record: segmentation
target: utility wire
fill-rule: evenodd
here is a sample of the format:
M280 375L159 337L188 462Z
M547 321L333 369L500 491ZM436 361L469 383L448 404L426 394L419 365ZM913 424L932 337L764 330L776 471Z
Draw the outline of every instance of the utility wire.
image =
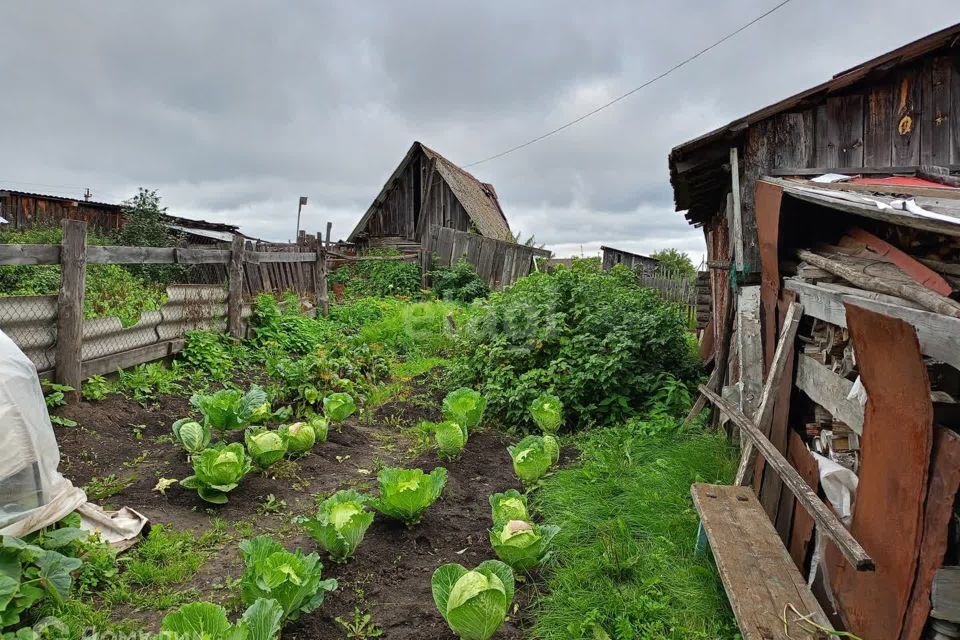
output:
M791 2L793 0L783 0L777 5L743 25L739 28L647 81L637 87L590 111L558 127L532 139L489 157L464 165L464 168L475 166L504 156L534 144L575 125L592 116L623 100L678 70L757 23Z

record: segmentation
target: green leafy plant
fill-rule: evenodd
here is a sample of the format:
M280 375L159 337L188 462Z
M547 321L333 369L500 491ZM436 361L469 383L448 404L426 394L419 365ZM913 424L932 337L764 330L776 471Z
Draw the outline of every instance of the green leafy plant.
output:
M374 514L365 507L371 502L370 498L353 490L340 490L324 500L319 505L317 514L311 518L303 518L298 521L304 528L332 558L336 562L343 562L353 555L374 519Z
M441 299L465 303L469 303L479 298L487 297L491 292L490 287L486 281L478 275L473 266L462 257L453 266L437 268L430 273L433 293Z
M45 549L10 536L1 536L0 542L0 629L20 623L22 614L43 599L48 598L57 605L61 604L69 594L73 580L71 573L81 568L82 561L76 558L67 557L56 551Z
M274 599L259 598L250 605L236 623L231 623L224 608L210 602L196 602L184 605L179 609L166 615L161 623L159 640L274 640L278 637L282 628L283 610L279 603Z
M175 440L191 455L197 454L205 449L210 445L211 437L211 430L208 422L200 423L190 418L183 418L174 422L172 426L172 430Z
M316 441L316 433L311 423L303 422L298 422L288 425L282 425L278 431L286 444L287 452L294 454L300 454L308 452L312 449Z
M355 607L352 621L340 616L335 617L336 622L343 627L348 640L382 637L383 631L373 621L371 615L362 611L357 607Z
M439 498L445 486L447 478L447 469L438 466L429 474L419 469L406 469L386 467L379 472L380 497L374 503L376 508L384 515L404 521L408 526L418 523L427 509Z
M556 433L563 422L563 405L559 398L552 394L544 393L539 396L531 403L529 411L532 418L537 426L545 433L553 434Z
M88 499L94 501L104 500L121 492L136 481L137 475L133 474L125 478L119 476L115 474L110 474L106 476L96 476L90 479L83 487Z
M342 422L356 411L356 405L352 397L346 393L333 393L323 399L323 406L324 414L328 420L336 424Z
M81 388L81 394L84 399L88 401L103 401L109 393L111 387L109 382L101 375L94 375L87 379L83 384Z
M261 387L254 385L245 393L239 390L225 389L210 395L194 394L190 401L193 406L203 414L205 419L215 428L222 431L240 429L247 425L255 410L267 401L266 393Z
M494 528L511 520L530 520L529 516L526 498L516 490L512 489L505 492L493 494L488 498L491 506L491 515Z
M159 361L154 363L142 364L130 369L118 371L117 389L139 401L147 401L154 400L161 395L174 395L182 392L182 386L179 382L184 378L184 373L176 361L169 368Z
M435 603L440 613L451 629L461 640L487 640L495 634L505 620L513 601L515 586L513 573L509 566L499 561L492 560L483 562L474 569L469 570L458 564L444 564L436 570L432 579L432 590Z
M479 392L463 387L455 390L446 395L443 401L443 412L446 420L455 422L461 425L466 432L478 425L482 418L487 404L486 400Z
M206 378L222 381L229 379L235 370L236 365L233 348L229 342L229 336L208 331L188 331L186 335L186 342L178 358L187 363L197 371L202 372Z
M531 435L524 438L516 445L508 447L508 451L511 456L515 473L525 484L531 484L541 479L555 461L553 449L547 442L548 436L535 436Z
M523 520L510 520L500 525L496 525L490 531L490 543L498 558L511 566L514 570L527 571L541 564L549 554L550 542L559 530L559 527L548 525L539 525Z
M66 394L75 390L72 386L53 383L48 380L43 380L42 385L45 391L44 400L48 410L66 405ZM78 423L68 418L52 414L48 414L52 424L67 427L75 427Z
M246 448L254 463L261 469L265 469L283 458L288 449L288 440L278 430L272 430L262 427L247 427L244 436Z
M235 489L252 468L252 462L241 443L233 443L206 449L191 457L195 474L179 481L183 487L197 490L199 497L208 502L216 504L225 504L228 500L227 493Z
M468 438L466 429L456 422L450 420L434 424L428 425L433 432L440 455L442 457L446 459L455 459L459 457L464 449Z
M282 608L284 621L297 619L301 614L310 612L321 606L327 593L337 588L337 581L333 579L322 579L322 564L316 552L306 555L299 550L290 553L278 542L268 536L259 536L239 544L244 559L245 569L241 579L241 597L245 603L250 604L261 598L275 599Z
M326 418L319 416L314 416L309 421L310 427L314 430L316 442L326 442L329 430L329 423Z

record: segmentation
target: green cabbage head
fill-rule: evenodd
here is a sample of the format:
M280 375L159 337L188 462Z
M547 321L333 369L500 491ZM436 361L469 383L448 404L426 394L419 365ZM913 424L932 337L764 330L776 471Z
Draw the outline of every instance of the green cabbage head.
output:
M545 437L532 435L524 438L517 444L508 448L516 475L526 484L534 483L543 477L554 461L554 456L551 445L545 443Z
M342 422L356 411L356 405L352 397L346 393L334 393L327 396L323 399L323 407L324 413L328 420L335 423Z
M277 600L260 598L253 603L236 623L230 623L225 608L209 602L196 602L188 604L166 615L161 622L159 640L276 640L282 628L283 610Z
M448 459L458 458L462 452L467 442L467 430L455 421L446 421L433 424L433 429L435 438L441 457Z
M550 455L552 464L556 464L559 460L560 454L560 444L557 437L549 434L544 434L543 437L544 447Z
M205 423L202 424L189 418L183 418L173 423L172 430L175 438L180 445L191 455L198 453L209 446L211 438L211 430L209 424Z
M534 421L541 430L545 433L553 434L557 432L563 421L563 407L562 403L558 397L552 394L544 393L535 399L531 404L529 408L530 413Z
M526 498L516 490L511 489L505 492L493 494L489 498L492 514L492 520L495 528L505 522L512 520L529 520L529 517Z
M267 401L266 393L262 388L253 384L247 393L237 390L225 389L209 395L197 394L191 397L190 403L203 414L206 422L218 430L238 430L250 423L251 418L255 411Z
M242 542L240 546L246 568L241 578L241 597L245 604L254 603L258 598L275 599L282 608L284 621L295 620L302 614L311 612L323 604L326 593L334 590L338 587L336 579L321 580L323 566L317 553L306 555L299 550L290 553L278 542L268 536L259 536Z
M329 424L327 419L321 416L315 416L308 421L315 433L315 438L316 442L326 442L329 430Z
M459 424L464 427L464 431L468 431L480 423L488 401L478 392L465 387L461 387L451 392L444 398L442 406L445 419Z
M549 544L560 528L552 525L539 525L522 520L510 520L490 530L490 543L498 558L508 564L514 569L520 571L527 571L539 565L549 554Z
M368 497L353 490L340 490L321 502L316 517L298 520L305 529L331 557L336 562L343 562L353 555L374 519L374 513L366 509L366 505L372 500Z
M386 516L401 520L410 525L417 524L421 519L423 514L441 495L447 479L447 469L438 466L429 475L419 469L388 468L382 469L378 475L381 496L374 503L375 507Z
M184 488L195 489L203 500L216 504L225 504L228 500L227 493L237 487L240 482L252 468L252 462L241 443L234 443L227 445L222 445L206 449L193 456L191 460L195 474L179 481Z
M298 422L288 425L282 425L280 428L280 434L286 443L287 452L294 454L304 453L310 451L316 442L316 434L313 428L309 423L303 422Z
M278 431L272 430L262 427L249 427L245 433L245 442L247 450L257 466L264 469L281 460L287 451L287 442Z
M484 561L473 570L469 570L458 564L445 564L436 570L432 579L432 590L435 603L439 611L453 632L462 640L487 640L495 634L505 620L514 597L514 575L509 566L496 560Z

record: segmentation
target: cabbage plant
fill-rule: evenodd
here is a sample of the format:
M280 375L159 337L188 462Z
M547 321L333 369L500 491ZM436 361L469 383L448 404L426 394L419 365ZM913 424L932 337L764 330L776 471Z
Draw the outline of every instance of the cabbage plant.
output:
M197 490L199 497L208 502L221 505L228 501L227 493L237 487L241 480L252 469L252 462L241 443L227 444L205 449L191 458L194 474L180 481L183 487Z
M287 440L277 431L268 429L264 427L249 427L245 432L245 442L247 450L256 465L263 470L282 459L287 451Z
M543 393L532 402L529 408L530 413L535 423L545 433L552 434L557 432L563 421L563 405L559 398L553 394Z
M343 562L353 555L374 519L374 513L366 509L367 504L371 502L370 498L353 490L340 490L321 502L316 516L311 518L303 518L298 521L305 529L331 557L336 562Z
M432 424L432 428L439 452L441 456L447 459L459 458L467 442L467 430L458 423L450 420Z
M253 384L248 392L244 393L238 390L225 389L209 395L195 394L191 397L190 403L203 414L206 422L218 430L239 430L249 423L256 410L264 404L267 400L266 392L260 387Z
M241 597L245 604L252 604L261 598L276 600L282 609L284 621L297 619L301 614L310 612L321 606L327 592L337 589L337 581L333 579L322 580L322 564L317 553L306 555L299 550L290 553L278 542L269 536L259 536L242 542L240 548L246 567L241 578Z
M550 455L552 464L556 464L559 460L560 454L560 444L557 437L549 434L545 434L541 437L543 438L544 447Z
M480 423L487 404L486 399L478 392L465 387L461 387L451 392L444 398L442 406L445 419L460 424L466 433Z
M230 623L224 607L208 602L196 602L188 604L166 615L161 622L159 640L276 640L282 628L283 610L277 600L261 598L255 601L242 615L236 623Z
M323 398L323 408L326 418L333 423L338 423L342 422L356 411L356 405L352 397L346 393L333 393Z
M552 444L545 439L552 436L536 436L532 435L524 438L518 444L508 447L508 451L512 459L515 473L525 484L533 483L541 478L555 461L555 453L558 458L559 446L554 452L555 438Z
M510 567L499 561L491 560L480 563L474 570L469 570L458 564L444 564L436 570L432 579L432 592L436 606L452 631L462 640L487 640L495 634L505 620L514 598L514 576Z
M539 525L523 520L510 520L500 525L496 525L490 531L490 542L493 549L499 559L508 564L515 570L526 571L538 566L549 554L549 544L560 528L554 525Z
M424 512L440 497L447 480L447 469L437 466L429 475L419 469L383 468L379 473L380 496L373 504L384 515L404 521L408 526L419 523Z
M494 527L511 520L530 520L529 516L526 498L516 490L511 489L505 492L493 494L489 497L492 519Z
M328 437L329 427L329 423L327 419L321 416L315 416L308 421L310 425L314 430L316 442L326 442Z
M174 422L172 426L172 431L177 442L191 455L198 453L209 446L211 439L211 430L209 424L196 422L190 418L183 418Z
M309 423L303 422L298 422L281 426L279 431L286 444L287 453L298 454L305 453L311 450L316 441L316 435L314 429Z

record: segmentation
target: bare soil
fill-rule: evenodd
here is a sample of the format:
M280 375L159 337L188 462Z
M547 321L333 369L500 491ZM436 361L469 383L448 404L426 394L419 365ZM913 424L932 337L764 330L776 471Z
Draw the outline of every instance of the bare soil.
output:
M341 566L324 557L324 576L338 578L339 587L318 610L285 627L284 639L345 638L345 634L335 617L351 618L355 607L370 613L387 640L425 640L454 638L434 606L430 587L433 570L448 561L470 566L495 557L488 540L490 494L520 486L513 473L505 435L481 429L472 435L460 461L442 462L432 450L417 454L410 428L421 420L438 420L442 392L422 379L413 382L396 397L368 414L350 419L339 432L331 431L328 441L317 445L311 454L267 473L251 473L229 496L229 503L218 508L201 501L195 492L173 485L163 495L153 489L159 478L184 478L193 472L183 452L169 440L171 422L191 413L185 397L163 397L158 402L143 404L116 395L96 403L83 402L58 411L81 426L56 429L62 457L61 469L77 486L112 474L131 483L124 490L101 501L112 507L128 506L141 512L153 522L198 532L210 527L214 517L226 520L232 532L252 526L255 535L266 533L283 540L288 549L318 550L316 544L291 520L314 509L316 494L322 498L341 487L376 491L376 469L387 464L429 469L442 465L448 469L448 481L442 498L429 509L421 523L410 529L378 514L354 558ZM204 598L236 607L236 601L223 586L243 572L237 546L238 536L232 536L184 589L197 589ZM522 639L533 578L518 584L517 607L496 638ZM117 617L138 619L148 628L156 631L164 611L117 611ZM261 505L270 493L288 505L279 513L263 513Z

